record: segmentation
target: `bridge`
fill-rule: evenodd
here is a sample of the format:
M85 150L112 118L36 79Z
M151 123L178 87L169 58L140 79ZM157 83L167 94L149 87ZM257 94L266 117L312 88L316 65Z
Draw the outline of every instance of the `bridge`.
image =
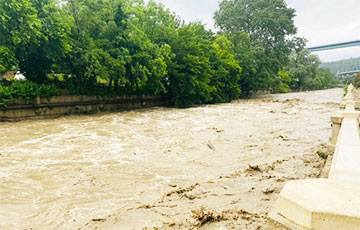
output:
M357 41L353 41L338 43L332 44L319 46L311 47L308 48L311 52L322 51L334 49L345 48L349 47L360 46L360 40L355 40Z
M310 47L307 48L307 49L312 52L322 51L336 49L345 48L349 47L360 46L360 40L354 40L356 41L351 41L339 43L337 43L325 45ZM356 75L356 74L360 72L360 70L352 70L350 71L346 71L338 73L336 75L344 78L348 77L352 77Z
M360 70L352 70L354 71L349 71L337 73L336 76L340 76L345 78L346 77L350 77L355 76L358 72L359 74Z

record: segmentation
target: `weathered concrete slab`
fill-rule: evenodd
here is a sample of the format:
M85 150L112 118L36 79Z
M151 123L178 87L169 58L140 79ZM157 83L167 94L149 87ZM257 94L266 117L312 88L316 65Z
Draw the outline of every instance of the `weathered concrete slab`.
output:
M336 117L349 118L359 118L360 116L360 111L352 111L340 110L342 111L338 111L333 115L334 119L336 119Z
M275 209L268 214L268 224L267 229L270 230L293 230L282 223L286 222L285 218L279 215L277 215ZM292 228L295 230L304 230L302 229L296 229ZM289 227L289 222L288 225Z
M335 115L331 117L332 129L332 135L330 139L332 146L332 152L334 151L336 143L337 143L338 138L341 127L342 122L344 118L341 114L335 114Z
M294 181L287 183L280 195L276 207L276 213L279 217L279 221L285 222L291 229L322 230L356 230L360 229L360 184L356 183L339 180L319 179L307 180Z
M360 183L360 144L358 145L342 145L338 146L334 155L334 160L333 160L329 175L329 179L333 179L344 180ZM360 196L360 194L357 195ZM360 225L359 228L360 230Z
M360 102L351 100L349 100L342 102L340 105L340 109L345 109L347 104L353 104L355 108L355 110L360 110Z
M355 145L360 144L359 128L358 119L356 118L345 118L342 123L341 126L337 143L337 146L342 145Z

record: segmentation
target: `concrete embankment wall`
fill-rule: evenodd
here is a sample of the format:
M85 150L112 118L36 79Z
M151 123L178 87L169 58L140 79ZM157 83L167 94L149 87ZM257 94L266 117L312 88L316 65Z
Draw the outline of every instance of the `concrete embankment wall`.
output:
M344 98L340 111L336 112L332 118L333 132L331 139L334 151L333 157L328 178L320 179L292 181L286 184L279 196L276 206L270 216L269 225L269 229L285 229L308 230L356 230L360 229L360 140L359 123L360 119L359 104L360 100L358 91L350 84L347 94Z
M86 96L82 95L78 96L68 95L64 95L60 96L55 96L49 99L37 97L35 101L28 102L22 99L19 99L9 102L7 107L0 107L0 121L17 121L31 119L38 119L51 118L74 114L85 114L110 111L120 111L138 109L159 106L165 106L170 105L170 99L166 97L156 96L147 96L129 95L110 97Z

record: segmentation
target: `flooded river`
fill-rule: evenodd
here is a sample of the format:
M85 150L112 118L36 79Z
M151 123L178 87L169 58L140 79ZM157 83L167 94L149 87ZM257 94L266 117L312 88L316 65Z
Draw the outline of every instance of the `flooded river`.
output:
M210 229L266 229L266 216L285 182L293 179L319 177L323 161L316 152L326 151L331 133L330 118L341 102L342 88L323 91L264 96L260 98L236 101L232 103L206 106L187 109L162 108L85 116L71 116L50 120L26 121L15 123L0 123L0 229Z

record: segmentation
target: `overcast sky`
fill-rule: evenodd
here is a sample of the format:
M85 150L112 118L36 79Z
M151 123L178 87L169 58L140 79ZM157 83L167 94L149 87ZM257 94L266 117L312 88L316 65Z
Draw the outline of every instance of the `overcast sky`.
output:
M298 29L298 35L308 39L308 46L324 45L334 43L356 40L360 40L360 7L359 0L286 0L288 6L296 9L296 14L295 23ZM218 4L219 0L155 0L163 4L178 15L187 22L200 20L207 25L207 28L214 29L213 13L218 9ZM327 51L316 52L322 61L331 61L354 57L360 57L360 47L347 48Z

